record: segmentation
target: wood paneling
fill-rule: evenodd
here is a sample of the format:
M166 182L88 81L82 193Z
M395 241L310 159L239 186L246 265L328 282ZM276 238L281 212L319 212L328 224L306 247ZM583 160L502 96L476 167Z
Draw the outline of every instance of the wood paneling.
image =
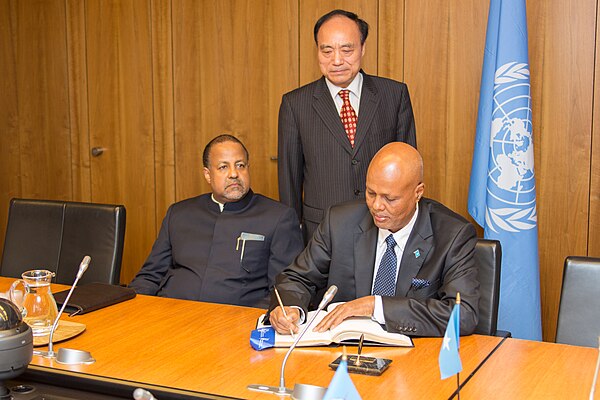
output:
M366 41L366 51L362 61L362 67L365 72L371 74L377 74L378 16L378 2L365 0L300 0L299 21L299 50L300 86L311 82L322 76L319 67L317 59L317 50L314 38L314 26L316 22L321 16L334 9L342 9L356 13L362 19L369 23L370 28L368 37Z
M13 1L0 1L0 77L0 129L0 240L4 243L5 229L8 213L9 199L20 196L21 192L20 152L19 135L19 117L17 99L18 90L17 83L17 27L17 0Z
M70 199L72 195L71 186L71 176L68 90L67 73L67 56L65 42L66 34L65 30L66 22L65 3L61 0L51 0L35 3L17 1L17 14L12 23L16 24L16 57L17 95L16 100L19 117L20 169L21 175L21 196L36 198Z
M143 0L131 1L106 1L96 0L86 2L89 113L90 133L90 146L104 148L104 154L91 159L92 197L94 202L121 203L126 206L127 214L126 233L121 280L128 283L141 266L155 237L155 199L154 142L153 132L151 15L149 3Z
M156 203L156 212L155 223L157 233L160 228L161 222L168 208L175 200L175 163L173 85L172 13L170 0L151 0L152 39L152 69L153 91L154 140L155 158L154 166L156 183L155 193Z
M600 41L596 40L595 47L595 63L596 67L594 72L595 78L593 106L592 145L591 149L592 153L591 162L590 193L588 250L588 256L595 257L600 257L600 84L600 67ZM600 37L600 24L596 23L596 38ZM597 9L596 21L600 21L600 6ZM572 255L586 255L584 253Z
M409 86L417 130L417 145L424 159L424 180L426 187L426 196L445 202L445 182L441 179L447 172L446 165L448 153L447 135L448 121L448 97L450 80L449 69L450 56L448 44L450 40L450 3L433 0L424 1L407 1L405 10L404 77ZM453 204L446 204L452 208Z
M378 16L378 47L377 61L378 59L377 71L378 75L404 82L404 45L405 23L405 6L404 2L393 0L380 0ZM411 88L409 86L409 93Z
M67 18L66 22L67 36L69 99L70 127L72 176L73 200L90 202L92 198L91 185L90 153L89 130L86 43L85 9L84 2L77 0L67 0L66 5Z
M591 150L592 97L593 93L596 1L565 1L556 0L545 2L528 2L528 17L533 114L536 172L543 330L544 340L554 340L564 260L567 255L587 255L587 245Z
M405 11L405 34L396 34L404 37L404 80L408 84L414 109L417 129L417 145L424 158L425 170L426 195L439 200L472 221L467 210L468 189L479 97L479 88L484 48L488 6L485 2L475 0L456 3L442 3L435 1L407 1ZM394 63L396 69L384 68L392 77L400 79L402 75L400 63ZM381 27L387 38L394 35L387 30L393 29L393 22L388 29Z
M277 198L276 175L276 162L270 158L277 155L276 131L277 115L281 94L297 82L296 70L292 67L296 57L296 27L297 11L293 2L238 0L204 2L176 0L173 7L175 80L176 196L178 200L211 190L201 175L203 148L210 139L222 133L230 133L241 139L249 150L253 190Z

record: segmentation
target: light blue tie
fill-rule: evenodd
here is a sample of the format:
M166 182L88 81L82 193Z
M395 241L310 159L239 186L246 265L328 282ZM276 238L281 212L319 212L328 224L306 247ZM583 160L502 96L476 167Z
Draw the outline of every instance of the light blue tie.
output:
M385 239L387 246L387 248L382 258L375 280L373 291L373 295L389 296L393 296L395 293L397 269L397 257L394 250L396 243L392 234L391 234Z

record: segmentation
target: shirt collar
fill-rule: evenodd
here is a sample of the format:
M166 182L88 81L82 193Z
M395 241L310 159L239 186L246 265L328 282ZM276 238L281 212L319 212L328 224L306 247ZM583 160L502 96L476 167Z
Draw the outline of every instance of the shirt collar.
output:
M377 246L379 247L385 243L385 239L391 234L392 234L396 243L402 252L403 252L411 232L416 222L419 211L419 205L417 202L415 212L412 217L408 224L396 232L394 233L386 229L379 229Z
M340 90L347 89L359 99L360 99L362 88L363 80L363 76L360 71L355 77L351 83L345 88L343 88L336 86L325 77L325 81L332 97L335 98L338 94Z

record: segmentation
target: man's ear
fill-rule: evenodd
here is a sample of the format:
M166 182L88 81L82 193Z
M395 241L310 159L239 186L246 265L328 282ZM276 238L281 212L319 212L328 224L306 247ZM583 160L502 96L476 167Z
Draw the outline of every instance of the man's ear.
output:
M203 167L203 172L205 179L210 186L211 183L211 178L210 171L207 167Z
M416 190L417 202L423 197L425 186L422 182L417 185Z

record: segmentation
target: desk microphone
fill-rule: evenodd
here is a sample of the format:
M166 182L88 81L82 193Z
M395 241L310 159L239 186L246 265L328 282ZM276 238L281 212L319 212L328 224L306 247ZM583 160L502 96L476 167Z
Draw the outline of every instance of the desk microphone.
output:
M138 400L157 400L152 394L152 393L144 389L140 388L136 388L133 393L133 399Z
M324 295L316 311L311 318L306 324L293 343L290 347L284 358L281 369L280 378L280 383L279 387L260 385L249 385L247 389L265 392L281 395L291 395L292 391L286 388L285 385L284 372L286 363L291 353L313 322L317 316L331 301L337 292L338 288L334 285L331 285ZM322 389L309 385L301 385L306 387L298 390L307 394L314 389ZM300 386L297 383L296 386Z
M59 320L78 282L88 268L91 261L91 256L86 255L81 262L74 282L56 318L50 331L49 337L48 350L47 352L40 352L35 354L40 354L47 358L54 358L58 355L53 351L53 337L59 323ZM67 360L71 356L75 355L79 360L77 361L82 362L86 361L81 355L79 351L74 351L78 353L70 354L66 353ZM90 355L88 360L93 360Z

